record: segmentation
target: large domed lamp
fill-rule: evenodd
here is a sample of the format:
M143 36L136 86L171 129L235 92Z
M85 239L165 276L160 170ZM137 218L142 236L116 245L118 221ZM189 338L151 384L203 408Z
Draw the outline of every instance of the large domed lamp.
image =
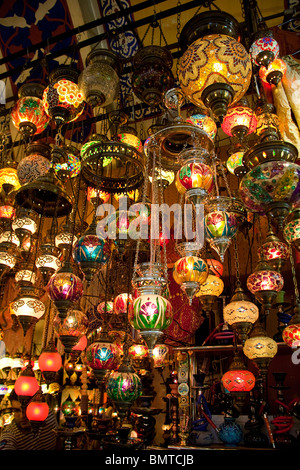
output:
M184 52L180 60L178 68L178 77L181 88L188 100L197 106L203 106L212 110L215 117L221 122L226 114L228 106L233 104L240 100L247 90L251 81L252 66L250 57L247 51L240 41L240 28L238 22L230 15L222 11L209 11L194 16L183 28L180 35L180 45Z

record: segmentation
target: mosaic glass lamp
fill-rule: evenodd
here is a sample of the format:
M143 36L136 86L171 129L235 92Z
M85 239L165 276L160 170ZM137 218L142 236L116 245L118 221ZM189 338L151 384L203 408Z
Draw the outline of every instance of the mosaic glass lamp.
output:
M86 61L86 68L81 73L78 78L78 85L79 91L82 95L84 100L93 108L98 106L104 108L112 104L116 98L119 91L119 77L122 69L120 57L111 50L97 48L92 50L87 56Z
M222 28L224 21L216 17L215 12L197 15L182 29L180 41L182 45L186 41L188 46L181 58L178 67L178 78L182 91L190 102L197 106L209 108L217 119L221 122L226 114L228 106L233 104L240 100L247 90L251 81L252 66L250 57L247 51L232 32L236 28ZM230 15L225 14L223 18L229 18Z
M100 340L95 342L88 346L86 353L86 360L88 365L93 371L93 373L97 381L99 386L103 381L108 372L113 370L117 370L120 364L120 357L119 350L116 345L112 342L105 338L100 338Z
M268 336L263 326L258 320L254 326L249 338L245 342L243 348L243 352L247 358L253 361L257 366L263 377L267 374L269 366L272 360L277 353L278 349L278 345L272 338Z
M203 130L213 139L214 139L217 133L217 125L214 119L211 118L207 109L194 107L195 108L186 119L186 122L193 125L198 127Z
M300 251L300 209L297 208L290 212L290 213L285 220L284 225L283 231L283 235L286 241L297 250Z
M44 109L49 118L55 122L58 127L75 120L81 115L84 109L84 101L82 93L79 91L77 83L79 73L75 68L66 66L59 66L50 73L49 78L49 84L45 89L43 93L43 103Z
M222 130L229 136L238 138L239 141L242 141L246 135L252 134L256 130L257 120L254 111L250 107L245 105L242 101L234 106L230 107L227 112L225 116L221 125Z
M218 254L222 263L224 260L225 253L237 231L237 219L235 213L230 210L231 202L231 198L224 196L216 196L207 200L206 205L207 213L205 217L205 236L210 245Z
M28 183L35 180L37 177L45 175L49 171L50 165L51 149L50 145L43 143L32 143L26 147L26 156L22 158L18 164L17 169L17 173L19 181L21 185Z
M295 305L293 314L292 318L287 326L283 329L282 334L282 338L283 340L289 347L294 348L298 348L300 345L300 305L298 300Z
M249 51L251 58L254 64L259 67L261 66L268 67L270 63L279 57L279 53L280 51L278 42L274 39L273 34L270 30L263 30L256 35L255 39L251 45Z
M252 302L250 300L243 290L240 285L237 285L235 292L230 302L224 307L223 312L223 317L224 321L228 324L235 333L238 339L244 344L254 324L259 318L259 310L257 306Z
M11 310L18 318L22 326L23 330L25 336L29 328L42 318L46 310L44 302L41 301L38 296L34 289L31 289L26 292L21 292L19 296L12 302L11 306Z
M232 362L227 372L222 376L221 380L224 387L228 392L232 393L245 392L250 392L254 388L255 384L255 378L254 374L247 369L245 365L241 359L240 354L236 351Z
M284 281L282 275L277 271L273 270L265 260L261 260L257 265L253 273L248 276L247 281L247 287L249 290L262 305L263 305L265 314L267 315L276 297L278 292L283 289Z
M18 89L18 99L11 111L11 116L12 122L16 129L26 138L35 134L39 134L45 130L50 120L44 109L42 100L44 89L42 85L35 83L25 83Z
M258 256L265 260L271 268L275 270L280 272L289 258L290 252L289 246L284 242L279 239L273 232L272 230L269 230L265 242L259 247L258 252Z

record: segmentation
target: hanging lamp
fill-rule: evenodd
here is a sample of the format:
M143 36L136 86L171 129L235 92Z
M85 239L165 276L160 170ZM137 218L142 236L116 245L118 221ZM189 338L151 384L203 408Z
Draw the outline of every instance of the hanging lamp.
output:
M252 68L251 60L247 51L240 41L240 27L235 18L223 11L208 11L194 16L182 29L179 40L181 48L184 52L180 60L178 68L178 77L182 91L193 104L211 109L215 117L221 122L226 114L228 106L240 100L247 90L250 84Z
M270 227L265 241L258 249L258 256L263 258L267 262L270 267L276 271L281 272L286 262L289 258L289 246L284 242L279 239L274 233Z
M233 360L229 367L228 371L223 374L221 381L225 389L230 393L236 394L242 392L250 392L254 388L255 384L255 377L253 373L248 370L243 362L239 353L237 349L236 349Z
M254 36L253 41L250 47L249 51L252 61L255 65L259 67L261 66L268 67L274 60L278 58L280 50L278 42L274 38L272 31L266 29L262 29L257 32Z
M246 357L254 362L257 366L262 376L265 377L268 371L269 366L272 360L277 353L278 349L277 343L271 338L267 334L264 328L259 320L255 324L249 338L245 342L243 347L243 351Z
M286 218L284 222L283 233L285 240L293 247L298 251L300 251L300 209L296 208L292 210Z
M64 347L65 353L71 353L73 348L78 342L81 337L86 334L88 327L88 319L86 315L74 305L74 306L68 308L65 314L65 317L61 318L60 311L56 316L53 322L53 326L55 331L57 335Z
M19 161L17 168L17 174L19 181L21 185L32 182L37 178L44 175L48 172L50 167L51 151L51 146L43 142L35 142L29 144L26 148L25 156Z

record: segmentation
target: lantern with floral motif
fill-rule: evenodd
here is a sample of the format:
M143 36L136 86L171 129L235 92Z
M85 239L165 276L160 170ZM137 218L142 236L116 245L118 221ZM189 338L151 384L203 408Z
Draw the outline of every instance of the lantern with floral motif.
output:
M297 208L290 212L290 213L285 220L284 225L283 234L286 241L297 250L300 251L300 209L298 208Z
M208 274L208 267L206 262L197 256L197 253L199 248L196 243L183 242L176 246L182 257L176 261L173 268L173 277L176 283L180 285L181 289L185 292L189 300L190 305L191 305L193 297L199 289L201 284L202 284L206 281Z
M254 41L251 45L249 51L252 60L255 65L268 67L270 63L274 60L278 58L280 50L278 43L274 38L272 32L268 30L261 31L255 36L257 36Z
M27 83L21 86L18 91L18 99L11 111L12 124L23 134L25 138L32 135L41 133L47 126L49 122L49 117L44 110L42 98L43 96L44 88L41 84Z
M257 120L254 111L249 107L242 102L236 105L229 108L227 112L221 125L222 129L227 135L237 137L240 142L244 139L245 136L250 134L254 132L257 124Z
M114 343L104 339L100 339L100 340L91 344L87 349L86 354L86 358L88 366L92 369L99 385L101 383L108 371L117 370L120 364L120 356L119 351L117 347Z
M59 126L77 119L82 113L84 109L84 103L83 96L78 88L77 82L79 73L72 67L60 66L51 72L49 78L49 84L43 92L43 104L46 114Z
M133 303L133 300L131 294L123 293L121 293L114 298L113 305L113 310L116 315L123 314L127 314L128 310L132 307Z
M237 221L234 212L230 211L231 199L225 196L216 196L207 201L206 209L208 213L205 217L205 236L211 246L218 254L223 263L225 253L237 231Z
M294 308L294 313L292 318L288 325L286 326L282 332L282 336L283 340L289 347L293 348L297 347L298 348L300 344L300 305L298 300Z

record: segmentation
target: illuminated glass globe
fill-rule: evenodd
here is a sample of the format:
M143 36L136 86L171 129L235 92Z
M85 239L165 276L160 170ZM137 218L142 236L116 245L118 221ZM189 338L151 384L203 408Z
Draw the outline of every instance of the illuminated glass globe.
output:
M149 352L147 346L146 346L142 344L133 344L133 345L129 347L128 352L129 356L130 356L135 360L139 360L149 356Z
M118 56L110 50L98 48L99 49L94 49L87 55L86 62L86 67L79 76L78 81L78 88L84 99L88 104L94 108L99 106L104 108L112 104L116 97L119 90L119 75L121 71L120 61L118 60Z
M4 189L5 188L7 184L8 185L10 189L10 191L15 191L19 189L20 188L20 184L17 173L17 169L12 167L6 166L8 167L1 168L0 171L0 190Z
M15 216L15 209L12 205L8 205L1 205L0 208L0 220L4 220L4 221L8 220L12 220Z
M87 348L86 355L86 359L88 366L92 369L95 376L99 384L103 380L107 372L118 369L120 362L120 357L119 350L116 345L112 342L108 341L102 341L101 339L98 341L93 343Z
M278 58L280 50L277 41L273 37L271 31L264 31L260 33L258 38L254 40L250 47L249 52L252 60L255 65L268 67L271 62Z
M253 303L250 300L241 287L238 286L235 291L235 293L231 299L230 303L225 306L223 310L223 316L224 322L228 324L234 332L236 332L238 338L243 345L247 338L253 326L259 317L259 310L257 306Z
M234 175L239 176L237 177L244 175L247 171L247 170L244 166L243 161L244 151L239 151L232 153L226 162L226 166L229 172Z
M260 67L259 72L259 76L262 81L263 82L271 84L276 85L280 82L286 73L287 67L285 63L282 59L278 58L276 59L270 63L268 67L262 66Z
M287 217L285 221L283 231L283 235L286 241L297 250L300 251L300 209L296 208L295 210L291 211L291 212Z
M282 276L279 272L272 269L270 267L265 261L260 261L256 267L253 273L248 276L247 281L247 288L264 307L265 313L268 314L273 302L276 297L278 292L283 289L284 281Z
M32 370L32 366L30 362L29 362L25 369L21 372L19 376L15 382L14 389L18 397L19 401L26 403L39 391L40 387L35 375L34 371Z
M247 370L245 366L240 357L239 353L237 351L230 366L228 371L223 374L221 380L224 387L227 391L231 393L242 392L250 392L254 388L255 384L255 377L253 373Z
M41 274L42 274L45 285L47 284L50 278L57 270L61 268L62 264L60 258L61 253L59 249L49 241L49 243L43 243L40 248L37 254L36 258L35 265Z
M177 189L180 194L187 194L187 196L195 194L198 195L198 202L209 194L212 190L214 186L213 177L213 171L209 164L209 155L200 149L194 149L182 151L179 157L182 160L183 164L176 175L175 184Z
M271 268L275 270L280 272L285 264L285 263L289 258L290 253L289 246L284 242L279 239L274 233L270 232L267 237L264 243L259 247L258 252L258 256L265 260Z
M20 241L16 234L11 230L4 230L0 235L0 244L7 244L12 247L16 248L20 246Z
M190 249L188 244L183 243L178 246L178 248L182 256L180 259L175 262L173 269L173 277L176 283L180 285L181 289L185 292L189 300L189 302L191 305L193 297L197 292L202 284L206 281L208 274L208 266L206 262L196 255L196 252Z
M173 311L171 303L165 298L157 294L142 294L134 300L133 307L129 309L128 319L131 326L140 332L148 347L150 356L152 355L153 349L158 339L173 321Z
M283 340L289 347L294 348L298 348L300 345L300 308L299 303L296 303L295 307L294 308L294 313L292 318L288 325L286 326L282 332L282 336Z
M206 110L204 110L198 109L200 110L195 109L194 111L186 120L187 123L198 127L203 130L213 139L214 139L217 133L217 125L215 121L210 117Z
M70 353L74 345L76 345L81 337L86 334L88 328L89 322L87 316L80 310L76 308L69 308L66 313L66 317L62 319L58 314L54 317L53 325L55 332L59 338L63 345L66 353Z
M109 302L102 301L104 302L100 302L97 307L97 311L100 315L109 314L113 314L114 312L113 306L113 302L111 301L107 301Z
M225 116L221 125L222 129L227 135L237 137L240 141L247 135L251 134L255 131L257 123L257 119L254 112L250 107L241 104L239 105L233 106L229 108Z
M80 174L81 168L81 162L79 152L75 149L70 146L65 149L66 155L65 161L55 163L54 168L56 175L61 181L65 181L71 178L75 178Z
M138 375L131 370L131 368L123 364L122 363L118 370L110 372L110 373L106 382L106 392L108 397L112 400L116 407L121 418L126 416L133 402L141 396L142 392L142 384L141 380Z
M255 325L249 338L245 342L243 348L243 352L247 358L255 362L259 369L262 375L264 375L267 373L269 365L271 361L277 353L278 349L277 343L270 337L267 334L260 322L255 324Z
M39 423L45 421L48 416L49 412L49 407L47 403L46 402L38 401L31 401L26 408L26 415L29 421Z
M42 99L44 88L42 85L31 83L23 84L18 91L18 99L11 110L11 116L12 122L16 129L22 133L25 138L29 136L42 133L49 123L49 118L45 112Z
M118 295L114 298L113 305L113 310L116 315L123 314L127 314L129 309L131 309L131 308L133 304L133 299L131 295L126 293L122 293Z
M250 85L252 68L251 60L247 51L242 44L232 37L222 34L208 34L207 36L197 39L191 44L181 57L178 68L178 77L181 89L189 101L197 106L210 108L217 119L221 122L226 114L228 105L233 104L241 99Z
M84 274L87 282L91 282L94 276L99 270L107 261L109 257L110 251L110 241L98 236L92 229L90 230L88 229L85 234L76 241L73 248L73 252L74 260L79 264L80 268Z
M231 201L230 198L221 196L216 196L208 200L206 205L207 213L204 220L204 224L205 236L211 246L218 254L223 263L225 254L225 253L237 231L237 219L235 213L230 210Z
M74 121L81 115L84 109L84 102L82 93L79 91L77 83L78 77L78 72L71 67L64 66L60 66L51 72L49 78L49 84L45 89L43 93L43 105L46 113L56 124L58 126Z
M35 323L44 315L45 311L45 304L36 296L34 292L30 292L22 294L12 302L11 307L12 312L17 316L23 328L25 336L30 326Z
M166 361L167 356L169 352L169 347L165 344L156 344L153 351L153 364L154 368L159 368L164 366Z
M83 285L81 280L78 276L74 274L70 265L66 263L63 267L59 269L56 273L52 275L46 287L47 292L50 298L54 303L59 312L59 316L64 319L66 315L69 308L73 303L78 301L81 297L83 293Z
M120 141L136 148L139 152L143 152L143 144L139 137L138 137L136 129L130 126L126 126L124 125L119 129L118 138Z

